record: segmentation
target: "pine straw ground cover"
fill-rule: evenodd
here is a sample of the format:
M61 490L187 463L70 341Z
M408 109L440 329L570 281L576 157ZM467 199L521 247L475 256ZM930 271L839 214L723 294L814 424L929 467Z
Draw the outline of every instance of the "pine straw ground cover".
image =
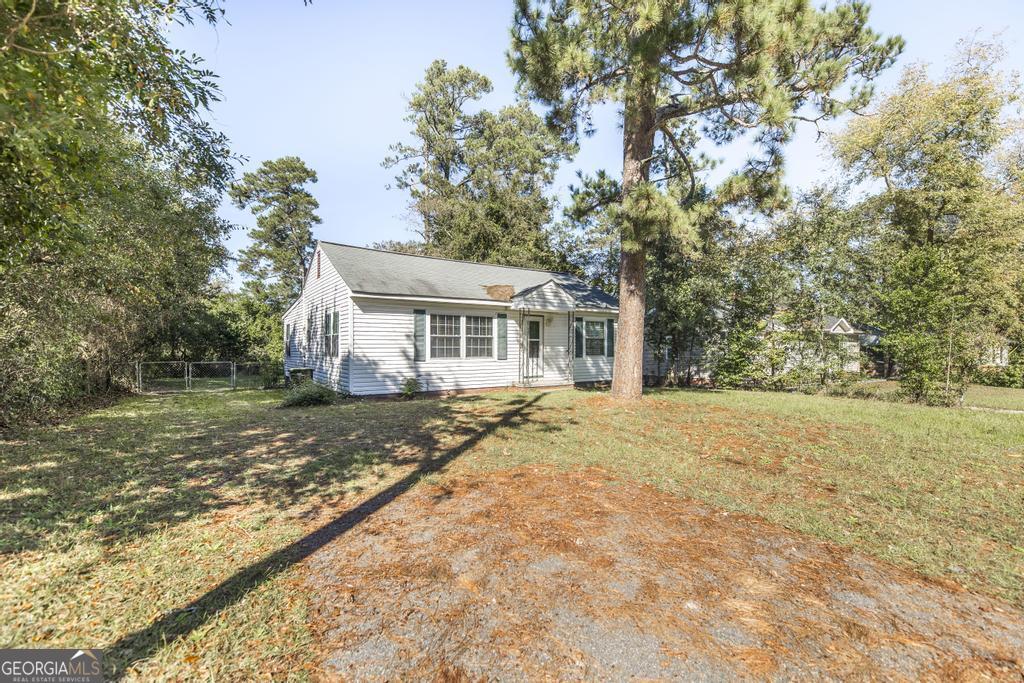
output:
M944 584L739 513L730 513L611 476L595 468L564 471L545 466L523 466L486 475L468 474L421 486L383 510L342 541L333 542L311 559L309 575L316 621L327 642L326 673L347 680L445 679L450 680L654 680L826 679L837 680L1020 680L1024 673L1024 614L997 601Z
M329 407L278 410L279 392L138 397L86 415L60 427L32 429L0 438L0 647L103 646L114 674L131 678L304 678L319 670L325 613L322 601L309 612L309 568L407 499L419 499L431 486L518 466L600 467L607 477L640 481L669 494L695 499L710 510L743 512L1024 606L1020 528L1024 513L1024 430L1020 416L815 397L749 393L656 392L634 407L615 406L596 392L504 392L446 400L398 402L352 401ZM445 568L426 567L427 574L447 581Z

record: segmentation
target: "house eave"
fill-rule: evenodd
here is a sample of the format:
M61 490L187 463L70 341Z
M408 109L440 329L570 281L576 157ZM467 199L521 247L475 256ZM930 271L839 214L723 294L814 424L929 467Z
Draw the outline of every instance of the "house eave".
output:
M404 294L378 293L353 291L350 295L354 298L405 301L411 301L427 303L444 303L478 305L494 306L508 308L512 308L512 303L490 299L479 299L448 297L440 297Z
M300 296L293 301L281 316L282 318L286 317L295 306L300 303L302 299L301 293Z

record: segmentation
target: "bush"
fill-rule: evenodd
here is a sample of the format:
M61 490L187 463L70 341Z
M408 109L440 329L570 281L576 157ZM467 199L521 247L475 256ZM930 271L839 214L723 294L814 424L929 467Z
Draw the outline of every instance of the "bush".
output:
M835 397L852 398L866 400L879 400L896 401L899 397L897 392L891 392L881 391L872 384L844 381L839 383L827 386L825 390L826 395Z
M401 394L403 398L410 399L417 393L421 392L421 385L419 379L415 377L409 377L402 383Z
M333 404L337 399L339 394L322 385L309 381L305 381L293 386L286 394L279 407L295 407Z
M990 386L1012 388L1024 388L1024 363L1017 363L1001 368L983 368L979 370L974 379L978 383Z

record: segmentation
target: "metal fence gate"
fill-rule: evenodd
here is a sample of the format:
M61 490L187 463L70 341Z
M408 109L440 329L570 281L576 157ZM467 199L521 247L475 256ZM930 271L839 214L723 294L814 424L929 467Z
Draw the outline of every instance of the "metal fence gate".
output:
M188 362L183 361L141 361L136 364L136 384L139 392L210 391L244 388L269 388L278 384L276 369L267 364L254 362L215 361Z

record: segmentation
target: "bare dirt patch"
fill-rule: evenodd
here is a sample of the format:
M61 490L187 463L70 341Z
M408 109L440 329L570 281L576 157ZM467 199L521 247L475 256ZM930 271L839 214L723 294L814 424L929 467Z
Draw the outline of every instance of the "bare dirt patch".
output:
M464 476L418 486L310 558L308 571L314 623L327 648L323 668L328 678L385 679L438 676L446 679L639 678L733 679L739 677L895 679L997 679L1019 681L1024 677L1024 615L1007 604L923 577L746 516L724 512L641 485L618 481L600 469L564 471L546 467L522 467L501 472Z

